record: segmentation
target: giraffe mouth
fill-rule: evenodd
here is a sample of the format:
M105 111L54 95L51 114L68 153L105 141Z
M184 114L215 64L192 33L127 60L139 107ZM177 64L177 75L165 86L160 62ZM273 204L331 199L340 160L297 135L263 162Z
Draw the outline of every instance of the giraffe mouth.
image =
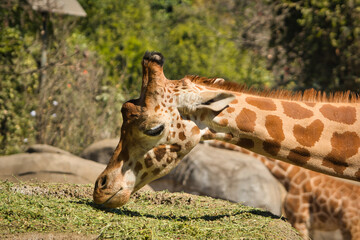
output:
M100 204L97 204L101 207L106 208L113 208L120 207L126 204L128 201L129 200L131 191L127 190L130 188L121 187L120 189L115 192L112 196L107 199L107 200Z
M121 191L123 190L123 187L120 188L120 189L109 198L103 203L100 205L105 206L107 205L105 204L108 204L114 197L115 196Z

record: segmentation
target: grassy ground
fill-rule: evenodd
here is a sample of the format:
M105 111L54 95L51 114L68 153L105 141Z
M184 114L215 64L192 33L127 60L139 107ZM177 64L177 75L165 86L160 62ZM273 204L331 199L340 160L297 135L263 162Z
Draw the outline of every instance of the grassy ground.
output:
M35 239L39 238L48 239L104 239L108 238L113 239L287 239L300 239L299 235L288 223L276 216L262 210L207 197L202 197L181 193L155 192L144 192L134 194L130 202L124 207L116 209L106 210L100 209L93 204L91 197L93 187L89 185L56 184L40 183L31 184L27 183L12 183L6 182L0 182L0 238L23 239Z

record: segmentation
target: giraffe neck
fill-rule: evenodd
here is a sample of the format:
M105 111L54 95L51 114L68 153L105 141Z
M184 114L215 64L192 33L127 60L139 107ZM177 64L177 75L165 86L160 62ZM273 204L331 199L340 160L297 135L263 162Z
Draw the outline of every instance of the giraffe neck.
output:
M305 102L263 97L244 93L233 93L237 96L225 109L216 115L209 115L204 117L202 113L195 117L199 124L207 127L202 130L207 132L203 135L203 140L216 139L228 142L250 150L259 154L330 175L356 180L360 180L360 155L358 151L360 144L359 129L360 107L358 103Z

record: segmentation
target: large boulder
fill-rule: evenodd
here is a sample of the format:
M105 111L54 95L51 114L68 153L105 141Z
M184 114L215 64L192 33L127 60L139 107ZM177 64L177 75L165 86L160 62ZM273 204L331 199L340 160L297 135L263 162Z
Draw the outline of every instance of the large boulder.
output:
M268 210L277 215L281 215L281 203L284 193L281 186L262 163L254 157L238 152L216 148L203 144L199 144L189 153L171 173L151 183L150 186L155 190L167 189L172 192L178 191L182 191L193 194L204 195L224 199L235 202L241 202L246 205L263 208Z
M74 183L83 184L94 183L99 174L105 169L106 165L83 159L73 155L53 153L21 153L23 154L18 154L0 157L0 179L3 180L7 179L11 181L27 181L31 180L40 181L66 183Z
M30 146L29 146L26 151L28 153L55 153L69 155L75 156L71 154L71 153L56 147L45 144L34 144Z
M105 139L94 143L87 147L80 155L83 158L92 160L101 163L107 164L109 161L119 141L118 137L115 139Z

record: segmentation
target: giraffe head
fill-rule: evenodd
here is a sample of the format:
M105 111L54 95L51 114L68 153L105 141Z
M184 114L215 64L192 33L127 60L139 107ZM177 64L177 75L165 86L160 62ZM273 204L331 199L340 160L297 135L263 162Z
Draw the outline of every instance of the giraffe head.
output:
M159 52L146 52L143 58L142 64L143 72L141 93L139 98L126 102L122 107L123 124L121 128L121 137L119 143L112 156L107 167L100 175L96 181L93 195L95 203L108 207L118 207L124 205L129 199L131 194L150 182L166 174L179 163L182 158L199 142L202 136L202 127L192 120L184 119L192 112L197 112L201 115L211 116L223 110L234 97L230 94L220 92L216 90L206 90L193 86L190 80L186 77L180 80L168 80L163 73L164 58Z

